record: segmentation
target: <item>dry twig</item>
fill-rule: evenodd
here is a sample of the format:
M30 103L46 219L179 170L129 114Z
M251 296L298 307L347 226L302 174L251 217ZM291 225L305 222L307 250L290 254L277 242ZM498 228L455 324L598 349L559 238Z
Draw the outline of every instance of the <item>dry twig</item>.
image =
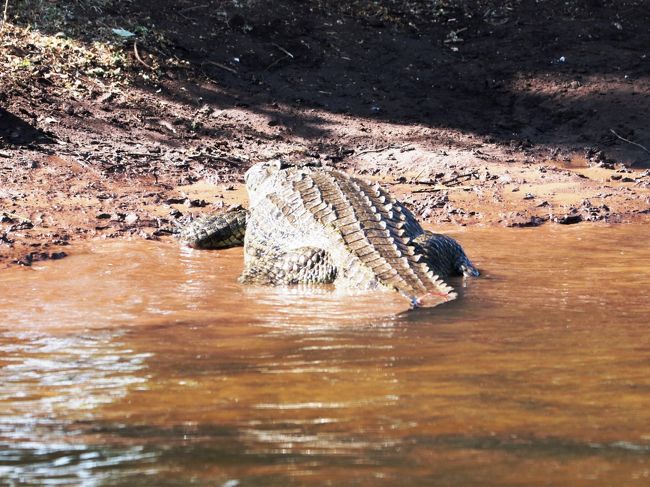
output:
M440 186L430 187L419 189L413 190L412 193L433 193L443 191L449 191L456 190L467 191L472 189L472 186L455 186L451 187L438 185Z
M9 0L5 0L5 4L4 8L2 24L0 27L0 31L4 30L5 25L7 21L8 14L8 10Z
M236 70L225 65L217 62L211 61L206 61L202 62L202 65L209 64L209 65L213 65L221 69L225 70L234 74L238 74Z
M369 153L383 152L384 151L392 149L400 149L402 150L409 146L409 144L404 144L404 145L400 147L401 146L389 145L384 147L373 149L367 149L356 153L357 156Z
M457 175L447 180L443 181L440 183L444 186L448 186L449 184L458 182L458 185L462 182L466 182L464 181L457 182L459 179L464 178L470 179L477 174L476 173L475 170L471 172Z
M133 50L134 50L134 54L139 63L140 63L144 66L153 71L155 70L155 68L146 63L140 56L139 53L137 46L137 41L134 41L134 45Z
M627 139L621 136L616 132L612 129L610 127L610 132L611 132L618 138L628 143L636 146L640 148L646 152L646 153L650 154L650 150L644 146L640 144Z
M290 56L286 55L280 58L279 58L273 62L268 66L265 69L265 71L267 71L277 64L284 60L289 59L292 57Z
M293 59L295 58L293 54L281 46L275 43L272 43L275 47L282 51L282 52L286 55L282 57L277 59L264 69L267 71L274 66L282 61L286 59Z
M279 45L275 43L273 43L273 45L284 53L289 57L293 59L294 57L294 55L286 49Z
M187 13L187 12L203 8L209 7L209 5L207 4L201 4L203 5L192 6L181 9L176 12L181 13Z
M210 6L206 4L203 5L193 6L177 10L177 14L179 14L179 15L187 20L196 20L191 17L184 15L184 13L195 10L208 7Z
M356 154L357 156L369 153L382 152L386 150L398 148L392 145L389 145L384 147L373 149L368 149L361 151Z

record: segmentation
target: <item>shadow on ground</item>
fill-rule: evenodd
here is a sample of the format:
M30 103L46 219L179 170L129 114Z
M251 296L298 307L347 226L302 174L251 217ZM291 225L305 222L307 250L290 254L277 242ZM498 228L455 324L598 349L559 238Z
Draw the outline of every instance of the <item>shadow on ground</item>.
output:
M53 142L52 138L45 133L19 117L1 108L0 109L0 147L5 146L26 146L35 145Z
M198 107L227 108L238 107L267 117L269 124L284 126L292 135L315 140L329 136L327 113L436 129L452 129L516 147L540 145L569 151L603 148L629 164L643 165L648 162L648 153L621 138L649 146L650 117L650 69L646 46L650 45L650 12L645 1L551 0L542 3L530 0L503 2L475 1L360 1L351 2L282 0L235 2L208 0L203 2L148 0L140 2L102 2L101 16L93 21L112 28L128 28L138 33L141 57L160 61L162 82L151 89L152 94ZM172 68L165 58L188 61L186 69ZM146 72L146 66L134 60L135 67ZM84 29L84 35L91 39L92 32ZM131 51L132 40L123 41Z

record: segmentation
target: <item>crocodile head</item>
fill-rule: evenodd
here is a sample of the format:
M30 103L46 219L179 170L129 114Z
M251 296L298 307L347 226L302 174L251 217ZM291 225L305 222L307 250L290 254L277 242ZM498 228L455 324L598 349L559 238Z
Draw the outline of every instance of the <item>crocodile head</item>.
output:
M255 164L244 175L247 189L250 194L256 190L270 176L281 170L289 168L305 168L322 167L321 162L311 160L296 162L289 162L279 159L273 159L275 160L266 161Z
M261 162L254 165L246 172L244 176L247 189L251 195L268 177L282 169L288 167L283 161L277 159L268 161Z

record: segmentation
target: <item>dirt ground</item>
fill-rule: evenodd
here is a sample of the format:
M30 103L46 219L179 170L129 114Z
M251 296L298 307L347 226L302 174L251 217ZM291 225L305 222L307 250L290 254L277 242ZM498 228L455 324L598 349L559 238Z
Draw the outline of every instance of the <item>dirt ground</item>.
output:
M445 225L526 225L650 221L650 6L647 1L574 0L517 1L333 0L125 1L9 2L9 18L0 36L0 267L66 256L74 242L89 238L169 238L169 229L197 215L218 210L247 198L241 184L243 172L256 161L279 157L292 161L315 157L325 164L385 183L427 223L444 231Z

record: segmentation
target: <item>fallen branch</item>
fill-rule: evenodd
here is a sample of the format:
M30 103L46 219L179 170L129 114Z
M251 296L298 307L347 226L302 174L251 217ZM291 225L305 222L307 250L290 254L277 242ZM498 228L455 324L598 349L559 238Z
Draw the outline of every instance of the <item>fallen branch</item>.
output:
M472 172L458 175L451 178L440 183L444 186L446 186L452 183L457 181L462 178L467 178L471 179L476 173L475 171ZM461 181L464 182L466 181Z
M273 43L273 45L284 53L289 57L293 59L294 57L294 55L290 52L281 46L275 43Z
M279 45L275 43L271 44L280 50L286 55L280 58L279 58L273 62L268 66L264 70L267 71L274 66L282 61L286 59L293 59L295 58L293 54L286 49Z
M181 9L176 12L181 13L186 13L190 11L208 7L210 6L207 4L201 4L203 5L192 6Z
M431 193L443 191L450 191L457 190L468 191L472 189L472 186L455 186L451 187L443 186L437 186L435 187L431 187L420 189L413 190L412 193Z
M138 50L137 45L137 41L134 41L134 52L135 56L139 63L140 63L144 66L153 71L155 71L155 68L146 63L140 56Z
M282 61L287 59L291 59L293 56L286 55L280 58L279 58L266 67L265 70L266 71L270 70L271 68Z
M427 181L419 180L415 180L409 184L419 185L430 186L435 185L441 188L449 189L449 186L453 184L454 187L458 187L457 184L461 184L470 180L477 173L471 172L473 173L461 174L450 178L450 179L443 181L439 181L435 179ZM422 190L417 190L412 192L425 192L429 191L427 188ZM459 180L464 179L461 181Z
M14 217L22 222L31 222L31 221L28 217L20 215L16 213L11 213L11 214L4 212L3 211L2 215L13 219Z
M367 149L356 153L357 156L369 153L383 152L384 151L392 149L399 149L401 150L407 147L410 144L405 144L401 147L393 145L389 145L384 147L373 149Z
M179 15L187 20L194 20L194 19L188 16L184 15L184 13L195 10L208 7L209 5L205 4L203 5L193 6L177 10L177 14L179 14Z
M646 152L646 153L650 154L650 150L644 146L640 144L627 139L621 136L612 129L610 127L610 132L611 132L618 138L623 141L636 146L640 148Z
M238 73L236 70L225 65L217 62L211 61L206 61L202 62L202 65L209 64L209 65L213 65L219 68L227 71L232 73L233 74L237 75Z
M4 30L5 25L7 21L8 15L8 10L9 0L5 0L5 4L4 9L2 24L0 27L0 31Z
M395 149L398 148L392 145L391 145L383 147L374 149L368 149L361 151L355 155L357 155L357 156L369 153L383 152L383 151L391 149Z

